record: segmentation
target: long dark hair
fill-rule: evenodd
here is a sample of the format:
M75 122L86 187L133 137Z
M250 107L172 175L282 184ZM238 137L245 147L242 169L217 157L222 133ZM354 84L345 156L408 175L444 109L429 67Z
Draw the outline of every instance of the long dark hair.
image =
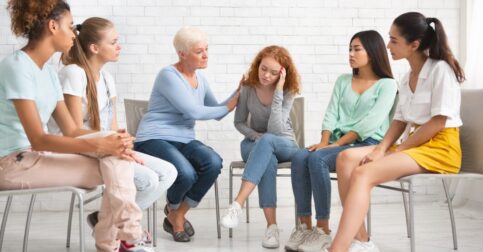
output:
M448 63L453 70L456 76L458 82L462 83L465 79L465 75L463 70L458 62L455 58L447 42L447 37L442 24L437 18L428 18L417 12L409 12L401 15L396 18L393 23L399 30L400 35L409 43L419 39L420 43L418 50L427 54L432 59L443 60ZM430 25L434 23L434 28Z
M367 53L370 60L371 69L378 77L383 78L393 78L392 70L390 65L386 48L384 41L381 35L377 31L371 30L363 31L354 34L350 41L349 46L354 39L358 38L361 42L364 48ZM359 68L353 68L353 75L358 75L359 71Z

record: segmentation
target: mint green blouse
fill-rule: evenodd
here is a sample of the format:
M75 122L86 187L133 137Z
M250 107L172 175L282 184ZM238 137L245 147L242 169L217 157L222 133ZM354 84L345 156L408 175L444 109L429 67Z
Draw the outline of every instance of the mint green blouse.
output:
M352 89L352 74L344 74L337 79L322 125L322 130L326 130L331 132L330 143L334 142L350 131L352 131L358 134L358 141L363 141L370 137L378 141L382 140L389 126L392 119L394 105L397 92L397 85L394 79L386 78L379 79L376 83L361 94L359 94Z

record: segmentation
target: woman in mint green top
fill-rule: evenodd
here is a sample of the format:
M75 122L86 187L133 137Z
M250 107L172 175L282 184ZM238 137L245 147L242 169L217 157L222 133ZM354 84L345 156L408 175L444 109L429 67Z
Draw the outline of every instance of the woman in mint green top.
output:
M337 80L322 125L322 137L320 143L312 145L305 149L298 151L292 158L292 165L291 169L292 185L297 206L297 215L300 219L301 225L295 229L285 247L289 250L308 251L319 251L331 243L329 224L331 192L330 172L335 172L337 153L349 148L378 144L383 137L390 123L391 114L397 91L397 85L393 79L387 53L383 39L376 31L363 31L354 35L350 41L349 54L349 62L353 70L353 74L343 74ZM312 193L316 211L316 227L312 228L311 211Z
M331 100L327 108L322 127L322 131L326 130L330 132L329 143L334 143L347 133L351 131L357 133L357 140L361 142L369 138L380 141L383 137L390 124L390 119L387 113L393 105L394 101L394 96L397 88L394 79L390 78L381 78L368 88L362 94L352 89L354 74L343 74L337 80L332 95Z

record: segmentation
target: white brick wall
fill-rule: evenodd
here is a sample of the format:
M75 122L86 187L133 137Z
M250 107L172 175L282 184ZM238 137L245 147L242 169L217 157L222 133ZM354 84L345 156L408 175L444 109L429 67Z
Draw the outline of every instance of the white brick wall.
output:
M337 75L351 71L347 62L348 41L355 32L366 29L374 29L380 32L386 40L391 21L398 15L407 11L419 11L428 16L436 16L444 22L452 49L458 55L460 5L458 0L365 0L310 0L300 1L278 0L181 0L177 1L159 0L70 0L76 24L91 16L101 16L112 20L118 29L122 46L122 55L118 63L107 65L116 78L119 97L119 122L124 125L124 110L122 100L126 98L148 99L153 81L159 69L177 60L172 44L172 37L181 26L187 25L198 26L209 34L210 48L210 63L205 72L217 97L222 100L236 87L241 75L245 72L254 56L262 47L272 44L284 45L291 53L302 76L303 88L302 94L306 99L306 143L311 144L319 141L321 121ZM239 141L243 138L233 127L233 114L220 121L198 122L197 127L198 138L216 149L224 159L224 165L228 167L230 161L239 159ZM6 0L0 2L0 59L24 45L24 40L11 36L9 15L6 11ZM292 204L293 198L289 179L279 179L279 205ZM440 188L434 190L434 184L417 186L418 200L435 200ZM373 202L400 201L400 195L375 189ZM42 208L64 208L67 204L63 197L48 196L48 204L38 204ZM226 205L228 197L227 167L220 178L222 206ZM391 64L398 79L408 68L407 63L402 61ZM200 207L214 207L214 194L210 191ZM338 194L334 191L334 204L338 204Z

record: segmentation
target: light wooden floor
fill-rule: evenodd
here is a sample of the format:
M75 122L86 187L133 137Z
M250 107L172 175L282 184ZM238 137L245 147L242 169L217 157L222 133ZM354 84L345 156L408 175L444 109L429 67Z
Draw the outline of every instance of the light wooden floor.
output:
M197 232L192 242L183 244L173 242L170 236L162 230L161 224L164 216L160 208L158 215L158 244L157 251L198 251L202 252L215 251L283 251L283 245L288 239L294 225L293 208L280 208L278 212L279 226L282 230L280 234L281 246L278 250L270 250L261 248L261 240L265 227L262 211L253 207L250 212L252 221L248 224L243 222L237 230L235 230L233 239L228 238L228 230L222 228L222 239L216 239L215 211L211 209L192 210L188 217ZM416 243L417 251L453 251L450 225L447 211L443 203L433 203L416 204ZM73 243L70 249L65 249L65 238L67 214L63 212L36 212L33 217L29 241L29 251L48 251L55 252L78 251L77 222L74 223ZM397 204L373 205L373 240L383 252L394 252L409 251L409 240L406 235L406 227L402 205ZM468 210L464 209L455 209L459 246L459 251L466 252L478 252L483 251L483 212L481 211L470 214ZM2 251L21 251L25 214L15 213L10 215ZM332 220L331 227L335 234L337 224L341 211L341 207L333 207L332 212ZM90 228L86 225L87 242L86 243L87 251L95 251L93 239L90 235Z

